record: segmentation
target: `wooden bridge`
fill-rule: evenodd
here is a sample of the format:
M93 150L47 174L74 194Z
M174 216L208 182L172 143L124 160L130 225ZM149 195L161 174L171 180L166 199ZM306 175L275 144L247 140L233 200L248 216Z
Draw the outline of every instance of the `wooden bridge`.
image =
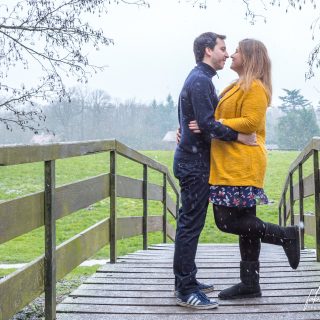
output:
M0 244L45 225L45 254L23 268L0 280L0 320L7 320L38 296L45 291L45 320L60 319L67 320L84 319L166 319L170 320L213 319L320 319L320 258L319 165L318 161L319 139L313 139L290 169L279 207L279 219L280 223L303 221L305 225L305 232L316 236L316 250L303 250L299 270L292 271L281 248L268 245L262 246L261 263L261 282L263 297L256 299L221 301L218 309L201 311L176 306L173 291L172 259L173 245L165 243L176 235L168 211L175 219L179 205L179 193L174 181L166 167L114 140L30 146L0 146L0 166L44 161L45 176L44 191L0 203ZM216 290L208 296L215 298L220 290L239 281L239 253L236 245L218 244L199 245L197 260L199 281L215 284ZM94 177L59 187L55 187L55 160L99 152L110 152L110 172ZM110 196L110 216L57 247L55 236L55 221ZM110 244L110 262L103 267L56 307L56 282L108 243ZM143 179L139 180L117 175L117 153L143 165ZM117 197L143 199L143 211L140 217L117 217ZM135 236L143 235L143 250L123 257L117 257L117 240ZM315 197L315 216L304 215L303 199L311 196ZM148 248L148 232L163 231L163 243ZM148 200L162 201L163 207L162 215L152 216L148 209ZM314 173L304 178L302 172L302 164L312 154L314 158ZM156 170L164 176L162 186L148 182L148 169ZM299 201L299 216L294 215L295 201ZM296 167L300 169L298 183L294 184Z
M91 320L132 319L195 320L204 319L227 320L260 319L264 320L283 319L291 320L306 319L320 319L320 303L312 303L320 284L320 264L315 261L315 252L308 250L303 251L299 270L293 271L288 265L287 259L281 248L269 245L262 245L260 277L263 297L255 299L248 299L228 301L219 301L220 306L216 309L210 310L197 310L176 306L173 291L174 278L172 272L173 245L164 244L150 247L148 251L140 251L118 259L117 264L106 264L93 276L88 279L57 307L57 320ZM207 283L214 283L216 290L207 296L216 298L219 291L239 281L239 249L237 245L219 244L199 245L197 258L198 274L198 279Z

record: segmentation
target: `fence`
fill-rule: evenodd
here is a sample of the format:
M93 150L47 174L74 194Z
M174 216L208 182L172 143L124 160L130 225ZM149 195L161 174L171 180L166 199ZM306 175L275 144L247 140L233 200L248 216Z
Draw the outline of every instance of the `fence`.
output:
M7 320L42 293L45 292L45 319L55 319L56 301L56 281L62 278L80 264L106 245L110 243L110 262L115 264L117 257L117 240L139 235L143 235L143 248L148 249L148 232L163 231L163 242L167 242L167 237L174 239L175 230L168 221L167 210L176 218L179 205L179 193L174 181L166 167L115 140L81 142L41 145L6 146L0 147L0 165L5 166L37 162L44 162L44 191L0 203L0 244L45 225L45 253L19 270L0 280L0 320ZM110 152L110 172L66 185L55 187L55 160L92 154L101 152ZM76 211L87 207L110 196L110 216L99 222L56 247L56 220L64 217ZM117 197L143 199L143 215L136 217L117 217ZM143 176L142 180L117 175L117 154L143 165ZM151 216L148 211L148 200L154 200L163 202L162 215ZM163 175L163 185L148 183L148 169L156 170ZM176 197L176 201L172 200L168 193L168 182Z

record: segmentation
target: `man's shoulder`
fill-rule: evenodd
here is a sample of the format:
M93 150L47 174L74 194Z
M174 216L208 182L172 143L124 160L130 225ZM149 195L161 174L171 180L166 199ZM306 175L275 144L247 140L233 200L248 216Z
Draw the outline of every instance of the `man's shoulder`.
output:
M195 67L189 74L189 75L186 80L186 83L190 85L194 85L196 83L200 85L206 85L213 86L212 79L207 76L200 68Z

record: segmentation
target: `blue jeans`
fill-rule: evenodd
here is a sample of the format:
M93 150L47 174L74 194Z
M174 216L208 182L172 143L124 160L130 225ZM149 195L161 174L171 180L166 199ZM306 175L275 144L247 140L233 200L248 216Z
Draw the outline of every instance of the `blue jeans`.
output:
M197 291L198 287L196 278L197 268L195 262L195 257L197 249L198 241L201 232L204 226L208 207L209 189L208 178L209 180L209 162L197 161L192 161L188 162L175 159L173 168L175 176L179 181L181 192L181 201L182 205L179 211L179 215L177 221L174 258L173 266L175 277L175 289L184 294L188 294Z

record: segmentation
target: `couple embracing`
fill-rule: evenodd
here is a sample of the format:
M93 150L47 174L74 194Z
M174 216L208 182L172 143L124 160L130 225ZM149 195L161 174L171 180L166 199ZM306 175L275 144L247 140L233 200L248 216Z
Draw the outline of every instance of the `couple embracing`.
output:
M179 97L179 115L180 133L174 159L174 174L178 178L181 191L181 205L177 223L173 269L174 267L176 301L178 305L199 309L210 309L218 307L218 302L207 297L205 293L213 291L213 285L201 283L196 278L197 269L195 259L199 236L204 226L208 204L212 202L215 221L218 228L225 232L239 235L240 260L240 282L221 291L218 296L222 299L256 298L262 295L259 283L259 258L261 242L282 246L292 268L297 269L300 259L299 226L282 227L263 221L256 216L256 205L268 203L268 199L263 189L267 158L265 146L266 122L266 110L270 103L272 94L271 73L271 64L266 47L262 42L252 39L245 39L240 42L235 52L231 56L232 60L231 69L238 74L238 79L217 96L212 80L218 70L222 70L228 55L223 35L207 32L196 38L194 42L194 54L197 65L188 75Z

